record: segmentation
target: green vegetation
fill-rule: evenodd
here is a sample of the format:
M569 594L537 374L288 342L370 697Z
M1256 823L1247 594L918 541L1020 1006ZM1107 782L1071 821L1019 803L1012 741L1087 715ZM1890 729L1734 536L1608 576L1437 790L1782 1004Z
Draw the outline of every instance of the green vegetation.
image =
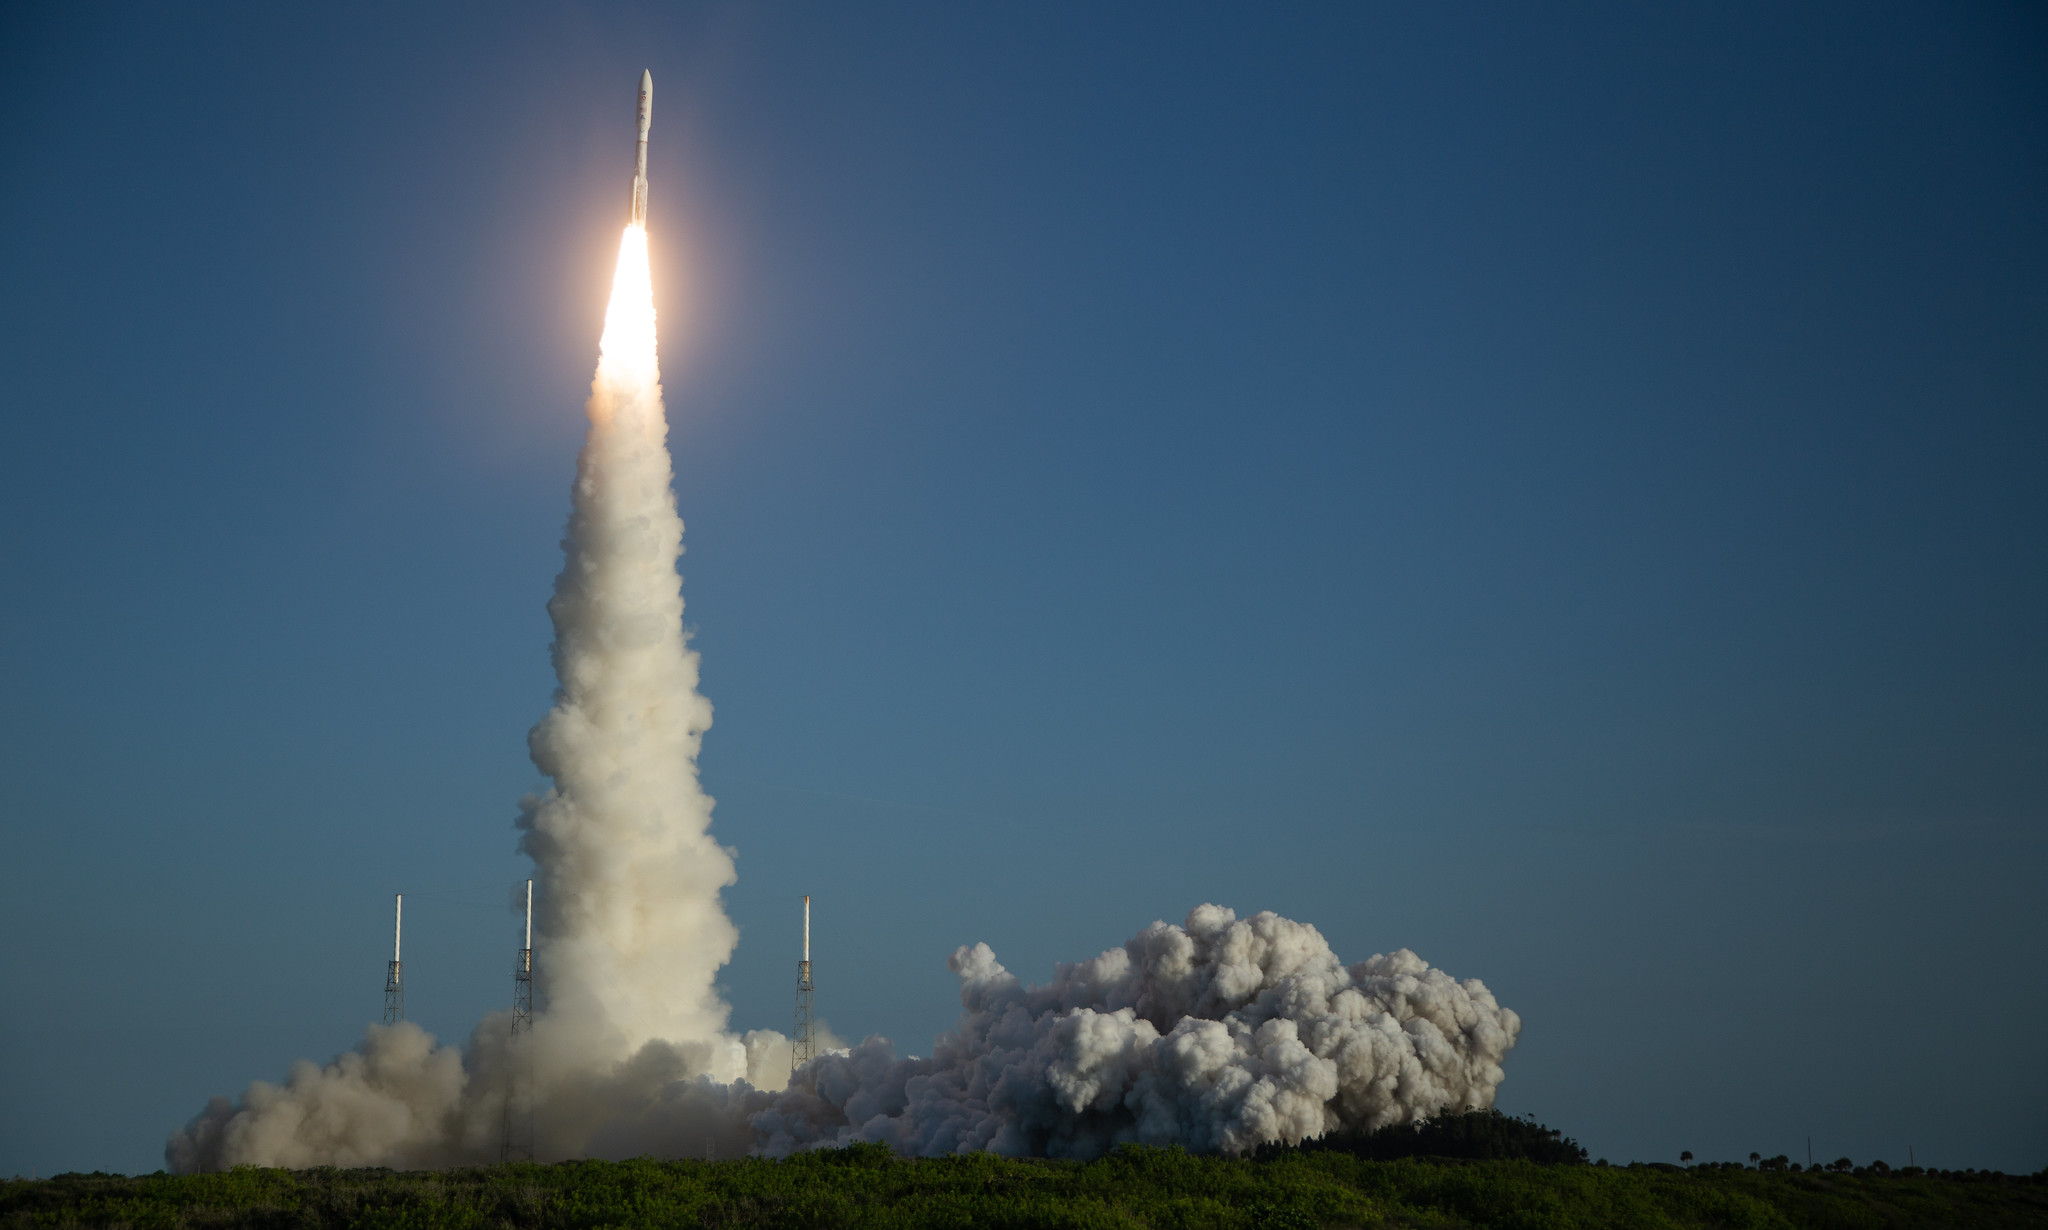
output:
M981 1155L908 1161L878 1146L858 1146L783 1160L517 1164L439 1172L239 1169L215 1175L126 1177L94 1174L0 1183L0 1228L59 1227L306 1227L977 1227L1148 1227L1307 1230L1318 1227L1502 1227L1561 1230L1577 1227L1786 1227L2048 1227L2048 1175L1779 1172L1734 1166L1544 1165L1524 1160L1370 1159L1337 1149L1297 1150L1258 1159L1229 1159L1133 1146L1094 1163L1013 1160Z
M1411 1125L1390 1126L1372 1132L1340 1131L1293 1146L1268 1145L1257 1151L1260 1158L1273 1158L1292 1151L1336 1151L1371 1160L1386 1161L1404 1158L1487 1160L1518 1159L1550 1165L1583 1164L1588 1160L1586 1150L1560 1132L1525 1118L1511 1118L1494 1109L1441 1116Z

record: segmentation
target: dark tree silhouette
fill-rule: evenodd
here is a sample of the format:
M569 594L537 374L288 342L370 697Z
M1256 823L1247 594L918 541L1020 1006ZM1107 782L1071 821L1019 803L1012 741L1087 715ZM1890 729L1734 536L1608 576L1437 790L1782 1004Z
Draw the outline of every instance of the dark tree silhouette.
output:
M1261 1159L1280 1155L1292 1150L1346 1152L1372 1161L1411 1157L1439 1157L1477 1160L1515 1158L1551 1165L1585 1165L1588 1154L1577 1142L1530 1119L1509 1117L1494 1109L1441 1116L1412 1124L1394 1125L1371 1132L1340 1132L1301 1142L1298 1146L1265 1145L1254 1154Z

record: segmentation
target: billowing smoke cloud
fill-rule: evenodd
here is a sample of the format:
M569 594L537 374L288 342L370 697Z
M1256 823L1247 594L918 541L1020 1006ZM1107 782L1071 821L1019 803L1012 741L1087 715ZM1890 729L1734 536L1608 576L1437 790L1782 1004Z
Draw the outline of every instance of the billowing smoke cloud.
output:
M929 1058L901 1058L879 1037L814 1060L789 1087L790 1039L767 1030L734 1035L713 979L737 941L719 894L736 879L732 855L709 834L712 803L697 781L696 756L712 717L683 631L678 561L683 529L673 500L644 231L630 226L622 243L554 598L556 703L529 738L533 760L554 784L521 804L522 847L537 867L535 1029L513 1037L509 1012L485 1018L462 1049L441 1046L414 1025L371 1026L362 1046L323 1067L301 1062L283 1085L254 1082L237 1101L220 1096L166 1145L168 1163L184 1172L241 1164L430 1167L496 1160L511 1121L531 1123L536 1156L743 1156L869 1139L918 1155L982 1149L1011 1154L1092 1157L1125 1140L1233 1152L1348 1126L1378 1126L1491 1103L1521 1023L1477 981L1457 982L1405 950L1345 967L1314 928L1265 913L1243 921L1218 906L1199 906L1180 927L1157 923L1093 960L1060 967L1051 984L1027 988L981 944L955 953L964 1015Z
M609 1154L699 1155L713 1124L729 1124L732 1142L775 1156L815 1146L874 1141L920 1156L979 1150L1015 1155L1093 1158L1126 1141L1239 1154L1266 1142L1293 1142L1340 1128L1376 1128L1441 1112L1491 1107L1521 1021L1476 980L1456 981L1405 949L1346 967L1314 928L1267 912L1240 921L1226 908L1204 904L1179 927L1159 922L1090 961L1061 966L1050 984L1026 988L983 943L957 950L950 963L961 980L962 1018L929 1058L899 1058L880 1037L815 1061L781 1094L753 1093L703 1080L673 1084L644 1114L610 1124L600 1142Z

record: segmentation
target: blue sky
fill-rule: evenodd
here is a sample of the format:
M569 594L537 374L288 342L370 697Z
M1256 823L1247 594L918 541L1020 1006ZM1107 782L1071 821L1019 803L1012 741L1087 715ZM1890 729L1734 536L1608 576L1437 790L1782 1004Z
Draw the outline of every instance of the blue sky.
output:
M1313 921L1349 960L1400 946L1490 986L1527 1021L1501 1097L1617 1160L1782 1153L2032 1170L2048 1163L2048 988L2048 481L2048 23L2027 6L728 6L15 6L0 21L0 509L5 516L0 913L11 956L0 1043L0 1173L155 1168L166 1133L216 1094L346 1048L379 1009L390 892L407 891L412 1017L453 1037L509 997L516 799L536 784L523 736L549 704L547 599L629 173L637 74L655 73L651 230L692 624L717 718L702 763L742 877L727 899L744 939L725 980L739 1027L789 1027L800 893L816 895L819 1010L843 1035L881 1032L920 1052L957 1011L946 953L980 939L1031 980L1206 900Z

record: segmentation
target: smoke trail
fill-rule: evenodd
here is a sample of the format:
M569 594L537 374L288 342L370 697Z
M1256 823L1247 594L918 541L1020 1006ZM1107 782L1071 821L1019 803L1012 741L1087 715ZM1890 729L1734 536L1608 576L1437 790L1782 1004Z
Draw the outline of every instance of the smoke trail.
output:
M930 1058L900 1058L881 1037L813 1060L786 1090L790 1040L768 1030L734 1036L713 979L737 941L718 894L735 880L732 855L709 835L712 803L697 781L696 758L711 716L683 630L678 560L683 530L671 491L645 233L629 226L622 243L553 599L555 705L529 736L531 755L553 786L521 803L522 848L535 862L539 904L535 1030L514 1040L508 1012L487 1016L460 1051L409 1025L371 1027L361 1047L322 1067L301 1061L283 1086L255 1081L237 1102L218 1096L166 1145L171 1167L186 1172L240 1164L442 1166L497 1158L509 1099L532 1110L540 1158L773 1154L867 1139L920 1155L979 1149L1015 1154L1092 1157L1125 1140L1233 1152L1346 1127L1374 1127L1492 1103L1521 1023L1476 980L1457 982L1404 949L1345 967L1314 928L1266 912L1242 921L1220 906L1198 906L1181 927L1158 923L1092 960L1059 967L1051 984L1027 988L981 944L954 953L964 1013Z
M586 1067L625 1059L654 1039L700 1043L693 1062L726 1081L746 1074L745 1047L724 1033L728 1012L712 982L738 940L718 896L735 878L732 856L709 835L712 801L700 787L695 763L712 708L698 692L698 657L686 647L677 561L684 527L676 512L656 358L654 317L644 230L630 226L624 236L589 407L590 429L578 466L562 571L548 607L556 633L552 656L559 684L553 709L529 736L532 759L555 784L522 805L523 850L533 857L538 874L537 1033L542 1061Z
M787 1072L788 1040L763 1031L735 1038L713 981L738 939L718 896L735 878L732 855L709 835L712 803L699 784L695 762L712 708L698 692L698 660L685 641L678 561L683 530L672 493L645 231L630 225L623 235L588 408L589 430L578 464L561 573L550 603L557 688L552 709L529 736L532 759L554 784L521 803L522 850L534 859L538 893L535 1028L514 1046L506 1013L479 1023L464 1057L410 1026L371 1029L362 1047L321 1069L302 1062L283 1088L258 1081L237 1104L219 1097L167 1146L167 1158L180 1171L237 1164L444 1164L495 1157L515 1074L523 1079L544 1156L577 1156L596 1127L635 1108L668 1082L696 1076L778 1085Z

